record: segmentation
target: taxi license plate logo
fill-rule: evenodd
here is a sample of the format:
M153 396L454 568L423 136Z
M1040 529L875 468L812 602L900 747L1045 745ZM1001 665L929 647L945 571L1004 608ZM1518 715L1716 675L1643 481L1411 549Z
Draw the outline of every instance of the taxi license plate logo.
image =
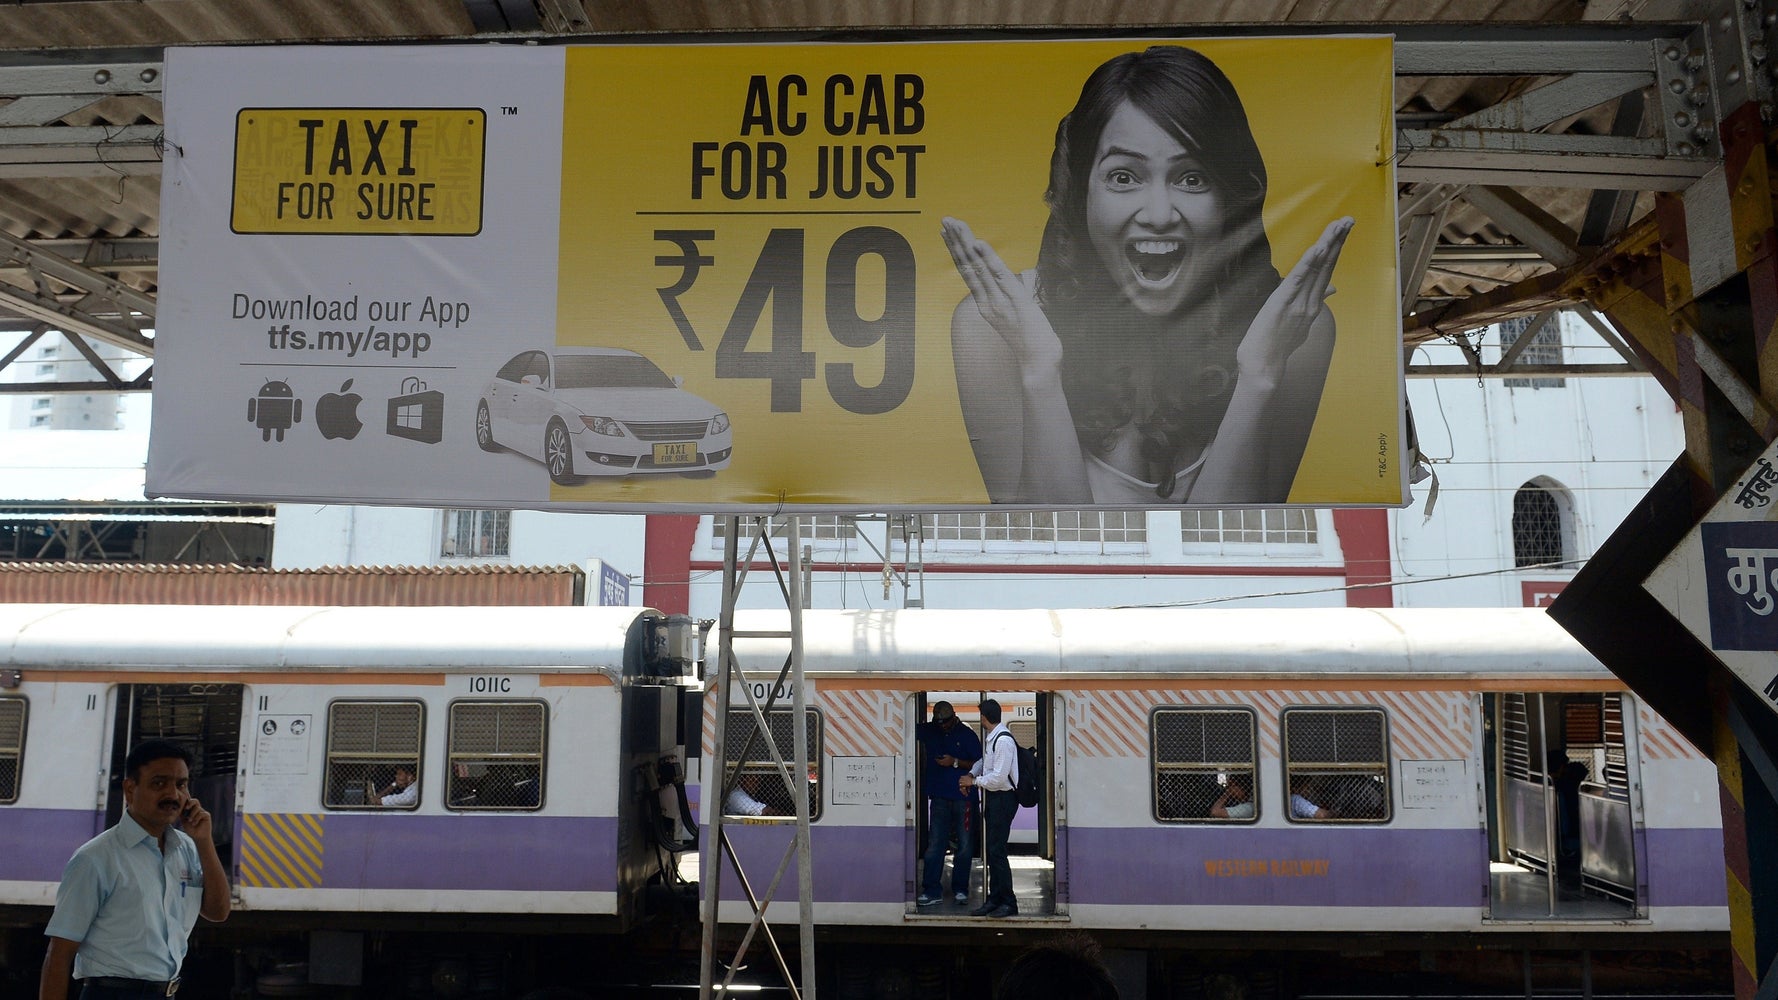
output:
M354 235L476 235L482 228L487 113L477 108L392 109L388 108L246 108L237 112L231 226L235 233Z
M695 463L698 457L695 444L691 442L677 442L653 445L654 462L658 465L682 465Z

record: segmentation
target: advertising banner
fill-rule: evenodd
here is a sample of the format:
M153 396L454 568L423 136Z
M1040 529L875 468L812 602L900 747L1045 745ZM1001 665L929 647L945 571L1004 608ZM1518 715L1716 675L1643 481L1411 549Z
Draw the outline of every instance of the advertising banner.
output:
M717 511L1397 505L1406 501L1392 135L1393 62L1389 38L1326 38L490 47L174 49L166 53L166 144L150 495L599 510Z

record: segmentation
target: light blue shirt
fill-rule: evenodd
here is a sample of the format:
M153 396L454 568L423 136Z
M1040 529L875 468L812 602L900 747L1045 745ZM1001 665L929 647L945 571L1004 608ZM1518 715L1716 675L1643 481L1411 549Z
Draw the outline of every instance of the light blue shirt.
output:
M202 904L204 887L201 860L191 837L170 827L166 833L167 852L126 811L117 824L81 846L67 863L57 893L55 909L45 934L79 943L73 970L76 979L108 976L160 981L176 979Z

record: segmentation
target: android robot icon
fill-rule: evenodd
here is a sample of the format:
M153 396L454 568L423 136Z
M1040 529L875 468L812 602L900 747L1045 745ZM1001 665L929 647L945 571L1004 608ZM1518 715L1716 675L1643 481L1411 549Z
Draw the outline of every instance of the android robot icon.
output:
M255 398L249 398L248 417L262 432L262 441L270 441L275 431L277 441L282 442L286 432L292 425L301 421L302 401L293 397L293 391L286 380L268 380L259 390Z

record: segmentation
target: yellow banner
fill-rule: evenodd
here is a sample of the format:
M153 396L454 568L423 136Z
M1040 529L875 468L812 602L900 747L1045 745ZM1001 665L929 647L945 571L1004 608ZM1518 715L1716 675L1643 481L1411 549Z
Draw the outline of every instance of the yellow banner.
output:
M234 174L231 226L235 233L362 235L366 234L475 235L482 225L486 113L476 108L245 108L236 115Z
M633 352L710 407L675 428L581 395L563 420L571 466L550 493L552 503L633 503L1089 507L1402 504L1401 380L1391 121L1393 59L1387 38L1192 40L1151 46L1130 41L585 47L566 52L556 351L579 350L583 367ZM626 422L649 423L647 447L622 443Z

